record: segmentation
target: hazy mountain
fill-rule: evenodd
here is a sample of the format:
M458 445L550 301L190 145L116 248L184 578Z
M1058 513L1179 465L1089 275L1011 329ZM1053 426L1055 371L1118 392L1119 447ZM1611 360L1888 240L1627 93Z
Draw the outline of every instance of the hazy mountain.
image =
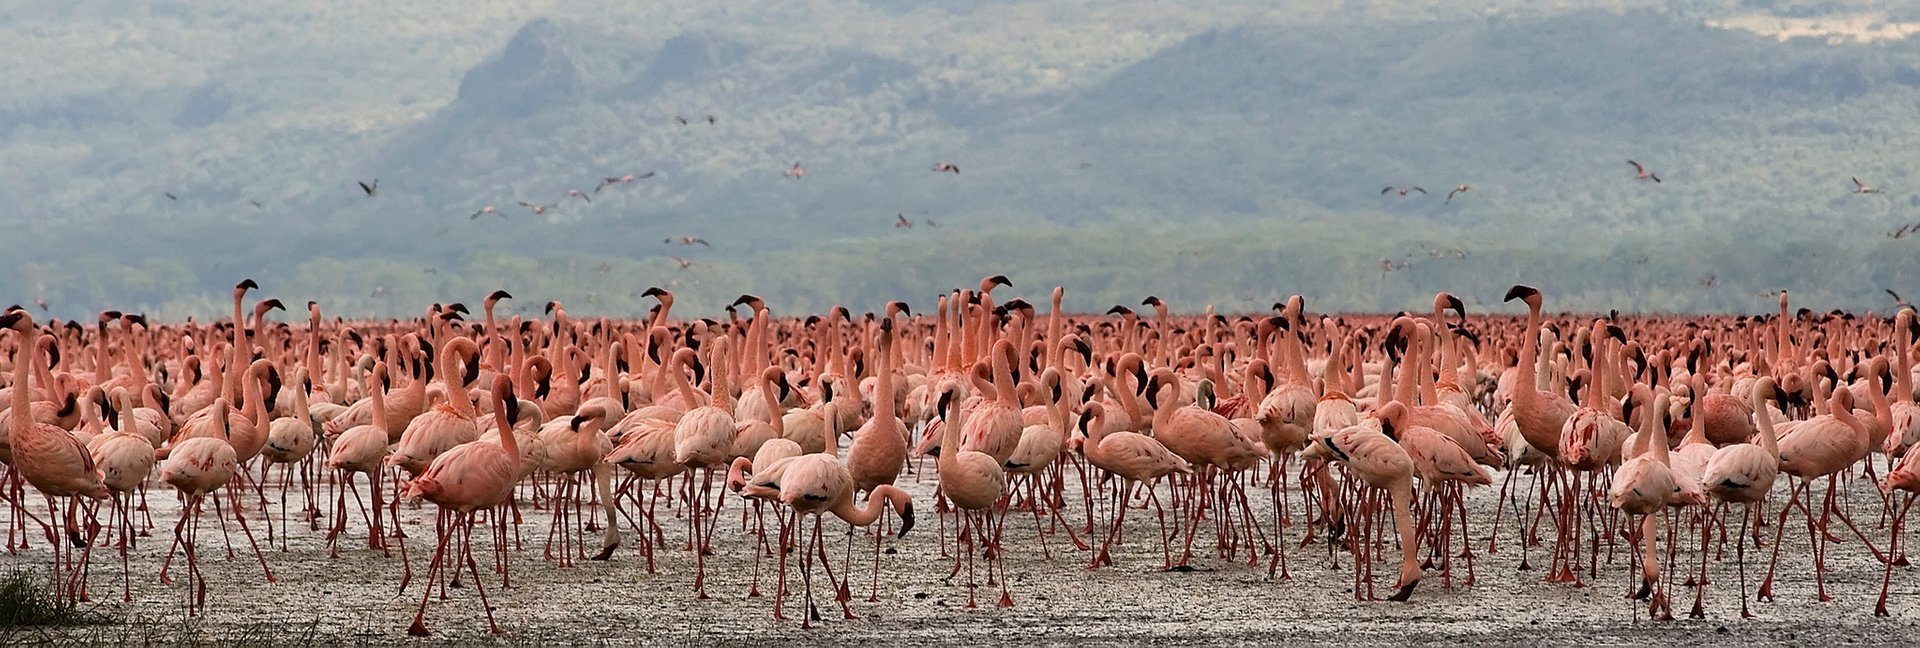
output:
M397 313L503 286L587 313L630 313L647 284L671 285L696 312L750 289L789 309L919 298L1006 269L1032 295L1063 282L1072 306L1090 309L1158 293L1179 308L1250 309L1297 291L1327 309L1407 309L1441 287L1491 302L1513 281L1541 284L1555 308L1767 310L1762 293L1789 287L1814 307L1884 307L1884 292L1916 280L1907 240L1886 235L1920 218L1920 174L1903 153L1920 134L1920 58L1913 7L1838 3L1640 3L1421 11L1384 1L1307 14L1198 1L1171 8L1143 2L1078 12L1071 3L863 2L757 12L671 3L642 10L555 4L527 15L486 5L460 20L340 24L229 8L111 17L85 2L72 26L116 35L113 63L48 55L78 46L48 36L51 8L28 4L16 44L42 45L31 65L95 75L48 79L49 93L0 101L0 196L21 207L8 221L25 242L0 294L46 298L64 316L112 306L183 315L206 310L242 274L284 298L315 298L343 313ZM151 44L231 26L201 51ZM1626 159L1642 161L1666 182L1635 182ZM594 192L602 176L657 174ZM705 238L713 247L661 244L682 234ZM1852 175L1886 191L1854 196ZM377 178L380 193L370 199L353 183ZM960 166L960 175L931 171L940 160ZM554 207L536 218L519 200ZM1380 187L1421 185L1405 198ZM782 177L798 161L806 178Z

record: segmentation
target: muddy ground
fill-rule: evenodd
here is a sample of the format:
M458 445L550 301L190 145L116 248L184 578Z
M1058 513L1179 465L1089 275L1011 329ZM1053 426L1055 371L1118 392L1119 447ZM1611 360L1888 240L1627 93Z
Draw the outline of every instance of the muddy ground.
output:
M906 538L887 540L896 553L882 556L879 603L866 603L870 542L860 535L853 561L856 620L843 620L820 575L815 578L823 622L802 631L796 606L789 607L790 622L771 619L771 570L758 598L749 598L752 536L741 533L741 501L728 499L709 559L711 600L693 600L693 555L673 548L657 552L658 573L649 574L631 528L613 559L563 569L541 559L548 512L530 510L520 532L525 546L511 557L512 588L503 590L487 566L484 528L474 542L505 637L488 638L479 602L470 588L453 589L426 608L433 642L533 644L643 643L710 644L818 643L904 645L912 642L1169 644L1298 641L1317 644L1498 643L1539 644L1876 644L1906 641L1920 617L1920 572L1896 568L1891 618L1870 615L1882 573L1879 562L1844 529L1830 551L1828 585L1835 601L1816 603L1804 523L1790 521L1774 603L1754 603L1755 619L1741 620L1731 544L1724 562L1713 565L1706 620L1687 620L1693 589L1674 584L1676 622L1648 621L1643 603L1624 599L1630 582L1625 543L1586 588L1541 582L1552 527L1543 525L1543 545L1531 552L1532 571L1523 571L1507 517L1498 554L1484 551L1499 485L1470 493L1478 583L1447 588L1431 570L1409 603L1354 601L1350 557L1330 558L1324 543L1300 548L1301 525L1287 529L1291 580L1268 580L1264 557L1256 567L1214 558L1212 527L1201 529L1192 572L1162 572L1151 509L1129 512L1126 538L1113 567L1087 571L1090 554L1071 550L1063 533L1047 541L1054 557L1043 560L1030 517L1010 516L1006 538L1014 608L996 608L997 590L981 587L979 608L968 610L964 577L946 581L951 560L942 556L930 474L922 482L901 478L918 503L918 525ZM132 555L133 602L121 603L119 560L109 548L94 553L91 607L122 621L118 625L57 631L22 629L0 638L9 643L179 643L365 644L413 641L405 633L423 589L420 581L399 592L400 563L367 548L358 513L353 513L340 559L328 558L322 532L300 528L265 554L279 582L268 586L244 544L228 559L211 516L201 545L211 590L205 612L190 620L183 611L186 588L157 581L179 505L163 487L150 496L156 527ZM402 507L412 565L423 576L433 546L435 507ZM1884 546L1886 531L1876 526L1880 504L1862 484L1855 484L1855 509L1868 536ZM0 566L47 569L47 543L37 540L30 550L0 558ZM845 549L845 524L830 519L827 534L836 563ZM659 512L669 540L686 537L676 508ZM1375 568L1379 596L1389 595L1397 562ZM1766 556L1748 552L1753 585L1764 575ZM1271 511L1265 489L1250 489L1254 512Z

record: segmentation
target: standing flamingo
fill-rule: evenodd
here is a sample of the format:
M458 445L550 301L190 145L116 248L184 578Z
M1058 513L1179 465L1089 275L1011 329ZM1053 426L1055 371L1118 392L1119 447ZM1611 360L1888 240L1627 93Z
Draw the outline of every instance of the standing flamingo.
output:
M1750 406L1757 422L1756 443L1734 444L1715 451L1702 472L1701 484L1707 495L1728 504L1739 503L1744 505L1741 529L1737 542L1737 563L1741 584L1742 618L1752 618L1747 601L1744 555L1748 524L1756 521L1759 511L1755 504L1764 504L1780 470L1779 453L1774 424L1764 405L1766 399L1779 396L1773 377L1760 377L1749 391ZM1704 577L1701 581L1701 590L1705 588Z
M452 513L452 523L439 525L440 536L429 570L420 606L407 632L414 636L428 636L430 632L424 623L425 606L433 591L435 574L444 571L446 562L453 562L455 572L463 562L471 574L492 634L504 634L495 621L470 546L475 511L494 509L510 499L520 474L521 457L512 427L520 406L510 378L503 374L495 377L491 391L494 423L499 435L499 443L472 441L458 445L436 456L425 471L409 483L404 497L427 499L442 509L442 516ZM446 557L447 544L457 530L461 535L460 556Z
M29 369L37 366L41 331L26 310L13 310L0 316L0 327L14 330L16 340L11 399L10 440L13 470L51 500L67 500L64 516L55 511L53 534L58 537L62 528L75 547L91 548L91 538L82 538L79 517L82 508L80 499L105 500L111 495L102 474L85 446L61 428L38 421L31 415ZM86 600L84 577L85 556L75 563L70 550L63 555L61 542L54 540L56 597L63 601ZM96 528L89 510L86 528Z
M985 545L988 550L990 575L1003 552L993 545L993 512L1006 490L1005 476L999 461L987 453L964 448L960 439L960 426L949 423L941 425L944 437L936 464L939 475L940 491L957 507L960 520L956 527L956 548L954 573L958 572L961 559L965 559L968 571L969 608L976 607L975 589L977 585L972 568L974 555ZM950 380L943 388L937 408L941 421L948 421L955 384ZM999 602L1000 608L1014 605L1006 584L1008 580L1003 570L1000 578L1003 594ZM1004 357L996 353L995 363L1004 364Z

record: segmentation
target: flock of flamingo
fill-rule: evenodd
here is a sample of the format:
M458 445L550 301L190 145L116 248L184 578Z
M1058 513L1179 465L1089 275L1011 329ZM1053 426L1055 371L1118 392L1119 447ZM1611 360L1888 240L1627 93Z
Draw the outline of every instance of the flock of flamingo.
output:
M857 527L872 539L869 602L878 602L880 563L914 559L882 545L936 519L939 551L976 606L981 570L998 606L1015 605L1007 553L1074 546L1088 569L1108 568L1123 543L1158 544L1162 571L1190 570L1198 560L1236 561L1290 579L1288 550L1319 543L1333 565L1348 555L1355 599L1407 601L1431 571L1452 588L1473 586L1475 544L1497 553L1503 524L1529 570L1533 548L1547 555L1544 580L1581 588L1620 561L1652 617L1670 619L1673 583L1694 588L1691 616L1702 618L1713 571L1739 573L1741 615L1771 596L1790 517L1805 525L1820 599L1835 520L1885 567L1875 613L1885 616L1894 566L1906 565L1902 522L1920 488L1920 429L1911 355L1920 326L1910 308L1891 318L1802 311L1763 317L1543 317L1543 293L1516 285L1504 297L1527 305L1527 317L1468 316L1463 300L1441 292L1425 314L1311 317L1297 295L1259 316L1172 316L1168 302L1149 296L1150 317L1118 305L1100 317L1063 314L1059 287L1045 315L1021 298L997 303L992 292L1012 282L993 275L917 314L903 301L857 317L843 307L803 318L774 318L761 298L743 294L721 319L673 319L673 293L649 288L658 304L646 318L572 320L556 301L536 320L494 318L503 290L485 296L477 323L464 304L434 304L417 320L330 320L310 301L305 326L268 320L279 300L245 303L252 279L234 287L232 320L166 325L110 310L91 323L42 323L17 305L0 316L8 377L0 404L8 553L46 547L59 597L87 601L94 552L119 554L122 598L131 601L131 548L154 528L148 490L166 486L182 503L157 577L184 595L190 615L207 604L200 525L207 511L242 530L268 582L276 577L254 534L323 536L332 559L400 562L402 593L425 561L411 634L425 635L428 603L469 581L493 633L499 633L483 580L511 587L510 557L526 550L523 517L538 508L552 520L539 558L556 569L621 555L655 574L659 552L691 553L694 597L707 599L715 539L751 545L752 597L772 571L772 616L785 619L790 579L803 587L802 628L820 620L813 592L816 563L847 620L857 588L851 562ZM432 556L410 557L399 511L426 501L439 509ZM846 522L847 556L835 570L823 525L828 516ZM1501 481L1493 511L1469 512L1467 489L1490 486ZM1750 546L1769 561L1756 592L1747 590ZM907 478L938 483L920 502L898 485ZM1397 561L1397 576L1377 591L1373 569Z

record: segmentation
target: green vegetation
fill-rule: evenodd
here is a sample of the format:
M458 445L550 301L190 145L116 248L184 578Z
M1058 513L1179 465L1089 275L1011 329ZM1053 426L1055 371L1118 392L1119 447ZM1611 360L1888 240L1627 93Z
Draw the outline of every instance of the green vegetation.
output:
M103 614L81 608L77 602L69 600L58 600L47 578L42 575L22 569L15 569L0 575L0 638L21 628L96 625L111 623L112 619Z
M1888 308L1884 287L1920 295L1913 239L1885 235L1920 219L1920 171L1907 154L1920 140L1920 39L1770 36L1791 19L1893 32L1920 19L1920 2L1808 1L1483 2L1472 9L1396 0L1269 8L1219 0L979 3L904 0L786 5L567 3L476 2L461 14L365 2L260 7L231 0L129 10L119 2L32 0L4 17L18 25L0 43L24 54L11 70L36 92L0 97L0 197L18 209L5 218L28 244L0 280L0 299L43 299L66 318L113 306L170 318L217 316L232 282L251 275L282 300L319 299L331 315L401 315L505 286L532 312L551 297L581 316L638 314L647 285L673 288L688 314L712 314L741 291L766 295L779 312L817 311L837 302L865 310L898 296L929 306L933 294L1003 271L1030 297L1065 284L1070 308L1095 311L1157 293L1178 309L1256 310L1289 293L1307 294L1319 311L1416 309L1443 287L1484 311L1516 280L1541 286L1553 310L1768 311L1779 288L1810 308ZM606 188L591 205L562 198L604 176L653 170L658 177ZM1627 158L1648 164L1665 183L1634 182ZM1432 193L1382 197L1379 187L1409 183ZM705 237L713 248L660 244L679 234ZM516 200L562 204L536 220ZM353 181L379 177L379 197L362 197ZM1851 195L1853 175L1887 193ZM797 159L809 169L804 181L780 176ZM934 161L958 163L960 175L932 173ZM466 218L484 204L506 215ZM1474 188L1444 203L1455 183ZM892 228L896 212L918 226Z

